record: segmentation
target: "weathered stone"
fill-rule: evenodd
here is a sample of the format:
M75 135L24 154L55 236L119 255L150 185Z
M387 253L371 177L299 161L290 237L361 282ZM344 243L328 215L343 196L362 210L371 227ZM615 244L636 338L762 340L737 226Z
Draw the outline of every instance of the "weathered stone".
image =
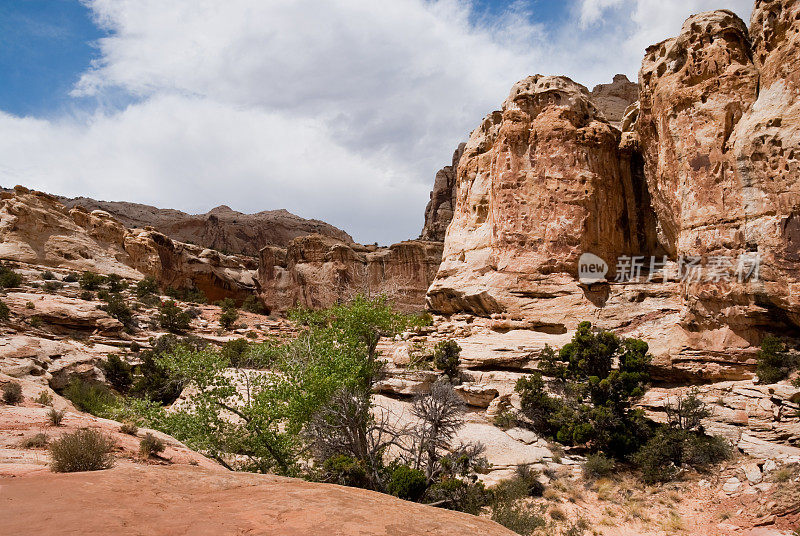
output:
M436 241L444 241L447 228L453 216L457 189L456 184L456 176L459 162L466 144L460 143L453 155L452 164L443 168L436 173L433 188L430 195L430 200L425 210L425 222L419 240Z
M487 408L494 399L499 395L496 389L477 384L461 384L454 388L455 392L462 398L467 405L482 408Z

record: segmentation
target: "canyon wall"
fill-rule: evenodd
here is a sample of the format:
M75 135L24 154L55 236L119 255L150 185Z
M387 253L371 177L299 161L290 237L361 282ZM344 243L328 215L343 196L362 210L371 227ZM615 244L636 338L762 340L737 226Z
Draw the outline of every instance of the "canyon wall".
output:
M592 92L564 77L531 76L515 84L501 109L488 115L472 133L457 168L454 216L446 234L443 261L427 296L429 309L444 314L465 312L532 329L559 332L572 329L582 320L647 339L666 378L680 368L690 377L735 377L753 369L755 349L766 332L790 333L799 327L800 211L800 99L798 95L800 8L796 1L757 1L749 29L733 12L722 10L690 16L677 36L647 49L639 77L639 102L619 114L622 101L609 101L609 95L631 91L621 78ZM580 282L578 263L584 253L591 253L607 262L606 277ZM631 257L640 257L641 272L630 272Z

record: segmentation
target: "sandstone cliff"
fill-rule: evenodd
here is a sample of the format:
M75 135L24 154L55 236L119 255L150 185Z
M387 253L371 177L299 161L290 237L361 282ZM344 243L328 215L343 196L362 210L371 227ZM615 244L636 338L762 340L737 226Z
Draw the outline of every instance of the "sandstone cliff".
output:
M407 241L384 248L348 244L322 235L311 235L294 239L287 249L266 246L260 253L258 276L263 302L274 311L284 311L293 306L325 307L360 294L371 295L386 294L401 310L418 311L424 308L426 290L432 281L440 262L442 245L438 242L418 241Z
M765 332L795 330L800 326L798 295L800 191L800 99L798 95L800 8L796 1L757 1L750 28L728 10L705 13L689 17L678 36L648 48L639 79L640 102L619 114L624 100L607 100L632 89L621 78L592 92L566 78L534 76L516 83L501 110L488 115L471 135L457 169L455 214L446 235L442 265L427 295L432 311L448 314L464 312L493 317L497 323L556 333L571 330L581 319L647 339L656 357L656 377L675 380L742 378L752 374L755 349ZM608 262L607 279L584 285L578 279L578 258L588 251ZM695 258L706 271L719 261L733 277L687 279L686 260ZM625 281L616 267L620 255L644 257L641 279ZM760 259L758 278L734 277L743 259ZM667 274L648 270L650 257L662 261L665 254ZM620 132L609 122L620 118Z
M608 121L618 129L621 125L625 112L630 105L638 100L639 88L637 82L632 82L623 74L616 74L610 84L599 84L594 87L591 93L591 98L597 107L605 116Z
M108 213L128 228L140 228L151 227L175 240L190 243L228 253L257 256L260 249L268 245L286 247L292 239L310 234L322 234L350 244L354 241L349 234L320 220L304 219L285 210L274 210L248 214L235 211L226 206L219 206L204 214L195 215L172 209L163 209L136 203L99 201L89 198L79 197L75 198L57 198L67 207L81 206L90 211L101 210Z
M433 188L430 195L430 200L425 210L425 220L420 240L444 241L447 227L452 219L455 205L456 185L456 176L458 165L465 148L465 144L461 142L453 155L452 164L444 167L436 173Z

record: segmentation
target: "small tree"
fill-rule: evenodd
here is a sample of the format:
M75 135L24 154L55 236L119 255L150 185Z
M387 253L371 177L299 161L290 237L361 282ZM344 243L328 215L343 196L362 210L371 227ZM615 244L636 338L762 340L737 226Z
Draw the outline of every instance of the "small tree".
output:
M112 293L118 293L128 288L128 284L122 277L117 274L110 274L106 279L108 290Z
M168 300L161 305L159 312L158 320L162 328L172 332L179 332L184 331L190 327L190 316L177 305L175 301Z
M434 353L434 358L433 362L435 367L441 370L452 380L458 376L458 368L460 364L460 357L461 347L453 340L442 341L436 345Z
M125 326L132 327L134 323L133 313L123 297L117 293L112 293L104 298L107 303L105 307L106 312L111 316L122 322Z
M15 288L19 287L22 283L22 276L18 274L9 268L2 264L0 264L0 288Z
M147 276L136 284L135 292L138 298L142 298L156 294L160 291L157 282L153 276Z
M759 379L760 383L770 384L786 379L791 373L800 363L800 359L794 354L789 352L781 340L771 335L767 335L763 340L757 358L758 363L756 372Z
M702 420L712 415L712 413L708 407L699 397L699 392L696 387L685 396L678 396L674 405L669 399L665 405L665 411L670 425L677 428L688 431L692 431L700 429Z
M219 318L220 325L226 329L230 329L234 324L239 317L239 312L235 309L227 309L222 312Z
M0 321L8 321L10 318L10 310L8 306L0 300Z
M107 361L103 362L99 365L107 380L115 389L121 393L126 393L130 388L133 382L132 366L125 362L117 354L109 354Z

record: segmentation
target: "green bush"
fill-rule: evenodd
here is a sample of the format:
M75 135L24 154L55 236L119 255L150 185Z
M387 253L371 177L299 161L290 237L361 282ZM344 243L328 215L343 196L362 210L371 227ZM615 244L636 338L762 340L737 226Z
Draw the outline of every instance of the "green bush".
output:
M242 310L256 314L263 315L269 315L271 311L268 307L261 302L256 296L250 294L244 301L242 305Z
M225 298L214 303L223 310L237 309L235 301L231 298Z
M125 299L119 293L113 293L104 298L107 303L104 308L107 313L118 320L126 326L132 326L134 322L133 312L127 304Z
M128 288L128 283L122 277L117 274L110 274L106 279L108 290L112 293L118 293Z
M100 369L102 370L107 380L115 389L121 393L126 393L130 388L133 382L133 367L123 360L117 354L110 354L107 360L99 364Z
M2 388L2 396L3 400L6 404L13 405L19 404L23 399L22 388L20 384L15 382L9 382L4 384Z
M41 275L42 279L46 281L55 280L57 279L53 272L49 270L47 270L41 273Z
M611 332L592 329L590 322L582 322L571 341L557 353L549 346L543 349L538 372L517 381L516 390L520 393L523 414L531 420L536 431L565 444L585 446L615 458L624 458L637 450L649 436L650 431L642 411L633 408L633 402L645 393L649 379L648 369L649 359L647 342L636 339L621 339ZM551 389L562 396L553 396L546 390L544 375L551 377Z
M505 409L501 411L493 418L492 423L499 428L504 430L508 430L517 426L518 422L517 417L514 411L509 409Z
M221 326L226 329L230 329L234 324L239 317L239 312L235 309L225 309L219 317L219 321Z
M141 349L140 344L136 341L132 341L130 344L129 348L132 353L139 353Z
M156 294L160 291L157 282L153 276L148 276L138 282L137 282L135 290L137 297L142 298Z
M61 410L57 410L54 408L50 408L47 415L50 422L53 426L60 426L62 422L65 415L65 411Z
M35 315L28 318L28 322L30 326L34 328L38 328L42 326L43 324L43 320L37 315Z
M190 326L190 316L184 311L172 300L168 300L162 304L159 310L158 320L162 328L172 332L179 332L187 330Z
M0 264L0 288L15 288L19 287L22 283L22 276L18 274L4 265Z
M165 451L166 445L164 441L149 432L140 440L140 454L145 457L150 457L158 455Z
M458 368L460 364L460 357L461 347L453 340L442 341L436 345L433 359L433 363L436 368L443 371L448 377L452 379L457 377L458 373Z
M465 512L477 516L488 503L489 495L482 482L478 481L473 482L458 478L449 478L430 485L424 496L424 503L435 503L444 508Z
M87 301L93 301L95 298L95 294L91 291L86 290L81 293L80 296L81 299Z
M785 379L800 365L800 361L796 355L788 352L781 340L773 336L769 335L763 339L757 358L757 374L760 383L769 384L778 382Z
M427 489L427 479L425 475L422 471L411 468L406 465L400 465L393 470L387 486L387 490L390 494L405 500L418 501Z
M168 369L161 362L162 358L174 354L182 348L198 350L202 347L201 342L188 338L180 339L174 335L165 335L151 341L152 348L141 352L140 357L142 362L138 367L138 374L135 380L131 393L139 397L148 399L166 405L170 404L176 400L182 391L185 383L184 379Z
M10 310L8 306L0 300L0 321L8 321L10 318Z
M587 456L582 468L584 477L588 479L595 479L605 477L613 473L615 469L616 465L615 461L601 454L591 454Z
M108 408L116 404L117 400L114 394L106 387L100 384L90 384L75 377L64 391L62 395L68 399L79 409L97 416L104 416Z
M221 355L228 360L231 366L242 368L251 367L252 363L247 358L251 344L246 339L238 338L224 343L221 349Z
M113 441L97 430L83 429L71 434L67 434L49 444L52 460L50 469L54 472L68 472L91 471L107 469L113 466L114 458L112 452L114 445Z
M63 281L69 283L78 282L79 280L79 276L75 273L69 273L64 277Z
M350 487L365 488L370 488L370 481L363 461L354 458L346 455L339 455L326 459L323 464L324 481Z
M95 291L99 289L107 279L103 276L89 271L84 271L81 276L79 280L79 284L80 288L86 290Z
M497 523L521 535L531 535L538 529L543 528L547 526L547 522L543 514L545 509L544 505L529 505L525 503L517 501L518 502L499 502L492 505L492 512L491 519Z
M47 391L42 390L35 400L36 403L46 406L50 406L53 402L53 398L51 394Z
M724 438L716 436L710 437L700 433L671 427L663 426L656 433L632 458L641 470L643 480L648 483L664 482L672 480L678 475L680 467L688 465L698 470L706 469L712 465L730 457L732 451L730 446Z
M54 293L59 290L63 287L63 283L58 281L48 280L42 285L43 290L49 293Z

